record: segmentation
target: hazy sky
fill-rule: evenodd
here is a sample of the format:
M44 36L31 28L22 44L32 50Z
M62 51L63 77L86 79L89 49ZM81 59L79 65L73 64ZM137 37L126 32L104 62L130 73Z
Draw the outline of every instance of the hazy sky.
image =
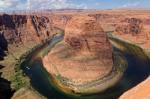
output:
M88 9L107 9L124 8L150 8L150 0L0 0L0 9L1 11L10 10L22 10L31 8L32 9L56 9L67 8L71 8Z

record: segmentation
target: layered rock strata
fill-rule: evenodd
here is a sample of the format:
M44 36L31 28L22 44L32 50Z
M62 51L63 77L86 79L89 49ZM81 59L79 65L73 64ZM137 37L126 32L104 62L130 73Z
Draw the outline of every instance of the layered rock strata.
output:
M24 77L22 72L21 74L21 70L16 70L16 68L20 68L21 67L16 67L16 65L21 56L33 48L38 44L42 43L43 42L47 39L51 37L56 33L57 33L62 30L57 27L52 25L53 23L50 16L44 15L34 14L36 15L22 15L18 14L14 15L5 14L1 14L0 17L0 66L3 66L0 69L1 78L4 79L8 79L6 80L9 84L10 85L7 84L9 88L4 89L0 89L0 90L5 91L2 93L5 93L9 91L11 93L7 93L12 95L15 89L16 91L22 87L25 87L25 84L29 85L28 79ZM33 91L28 88L27 87L28 91ZM1 99L1 95L0 97Z
M107 38L106 34L101 27L101 26L96 20L94 17L86 16L82 15L80 16L76 16L71 19L66 26L65 31L65 36L63 41L57 44L43 60L44 66L48 71L51 74L57 76L59 75L62 82L60 83L64 82L65 85L69 87L73 90L78 92L77 86L86 86L86 84L91 83L92 83L96 80L102 78L107 75L112 71L113 64L112 53L112 47ZM95 86L95 90L97 90L96 88Z

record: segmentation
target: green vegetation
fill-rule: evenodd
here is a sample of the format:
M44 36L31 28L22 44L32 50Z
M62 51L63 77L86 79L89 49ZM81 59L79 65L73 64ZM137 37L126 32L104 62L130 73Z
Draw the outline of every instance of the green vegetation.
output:
M12 89L15 89L16 91L23 87L29 87L30 86L29 77L28 79L25 75L24 77L22 70L18 71L15 73L16 74L12 76L11 80L12 84L11 85Z
M52 37L46 40L42 43L38 44L31 48L20 56L20 57L16 62L15 66L14 67L15 72L11 77L11 79L10 79L12 83L11 85L12 89L16 90L16 91L23 87L31 87L30 85L30 81L29 83L30 79L29 80L28 76L25 75L22 70L21 67L24 67L24 65L27 65L26 62L30 65L30 62L28 61L32 61L33 56L39 58L37 57L42 57L43 53L44 55L47 54L49 52L50 48L51 47L47 47L46 49L46 53L44 51L40 51L41 50L43 50L40 48L44 48L42 47L47 46L47 44L51 41ZM40 52L42 52L39 56L38 55ZM61 35L64 33L60 33ZM39 50L39 51L37 51L35 50ZM38 52L38 54L36 53Z
M17 91L18 90L23 87L30 87L30 81L29 83L30 80L23 72L21 69L21 67L20 67L22 63L26 60L26 57L31 51L32 50L35 48L32 48L26 52L20 56L22 57L19 58L19 61L18 59L14 67L14 69L15 73L12 75L11 76L11 80L10 78L11 82L11 85L12 89Z
M115 66L117 71L120 72L125 72L126 68L127 68L128 64L125 58L120 52L115 52L114 50L113 55L114 66Z

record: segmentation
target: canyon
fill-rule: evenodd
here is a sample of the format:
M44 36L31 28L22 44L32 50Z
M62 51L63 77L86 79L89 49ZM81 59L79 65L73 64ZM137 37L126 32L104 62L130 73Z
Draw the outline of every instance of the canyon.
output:
M98 79L102 78L109 74L112 70L113 64L112 53L112 47L107 38L106 34L103 30L100 25L96 20L95 18L88 16L79 15L79 16L72 17L72 18L67 24L65 30L65 34L64 39L61 43L56 45L51 51L47 57L46 62L44 66L49 72L50 73L54 75L60 75L64 82L67 83L66 86L68 85L75 93L89 93L90 89L90 88L86 86L86 83L90 83L88 85L92 85L92 81L93 82ZM88 91L81 91L81 89L84 90L81 86L85 86L86 90L88 89ZM98 85L96 89L95 87L95 91L97 89L98 91ZM51 69L54 68L54 70ZM79 87L74 87L77 86Z
M18 90L27 94L24 95L33 97L37 99L41 99L43 96L34 92L32 88L29 88L29 79L24 76L23 72L21 72L21 77L18 77L18 69L16 69L16 64L21 56L29 50L33 48L37 45L42 43L53 36L61 31L65 32L64 40L56 45L48 55L44 57L42 61L47 71L53 75L55 75L58 73L69 79L72 79L73 81L76 85L83 84L88 81L90 81L99 77L101 78L110 73L112 69L113 65L113 57L112 59L113 49L111 45L107 36L107 33L113 31L113 34L118 36L118 37L129 41L149 51L150 51L150 45L149 41L150 37L150 17L149 10L121 10L96 10L66 11L46 11L42 13L38 12L34 13L21 14L23 13L9 14L0 14L0 66L3 68L0 70L1 74L1 78L7 80L11 84L7 84L9 91L13 92L15 89L17 92L14 94L13 99L18 99L18 97L26 97L18 93ZM140 84L134 87L130 90L124 93L120 98L122 99L126 99L126 97L140 97L149 97L149 92L150 88L146 86L150 84L149 78ZM18 79L22 81L21 84L25 85L17 87L19 83L15 80ZM93 58L94 61L90 61L93 59L88 59L91 60L87 62L88 58ZM57 70L51 65L56 65ZM5 97L5 95L0 95L0 97ZM140 92L141 89L144 92ZM69 58L66 56L70 56ZM1 80L0 84L1 85Z

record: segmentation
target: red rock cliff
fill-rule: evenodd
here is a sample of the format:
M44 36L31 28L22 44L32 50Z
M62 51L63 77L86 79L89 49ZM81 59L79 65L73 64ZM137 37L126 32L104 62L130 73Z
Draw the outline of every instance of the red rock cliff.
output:
M109 42L105 32L103 30L101 26L98 21L94 17L86 16L82 15L84 16L76 16L71 19L66 26L65 31L65 41L70 47L74 48L75 51L80 54L84 53L91 53L89 54L99 55L104 58L108 58L111 59L112 57L112 47Z

